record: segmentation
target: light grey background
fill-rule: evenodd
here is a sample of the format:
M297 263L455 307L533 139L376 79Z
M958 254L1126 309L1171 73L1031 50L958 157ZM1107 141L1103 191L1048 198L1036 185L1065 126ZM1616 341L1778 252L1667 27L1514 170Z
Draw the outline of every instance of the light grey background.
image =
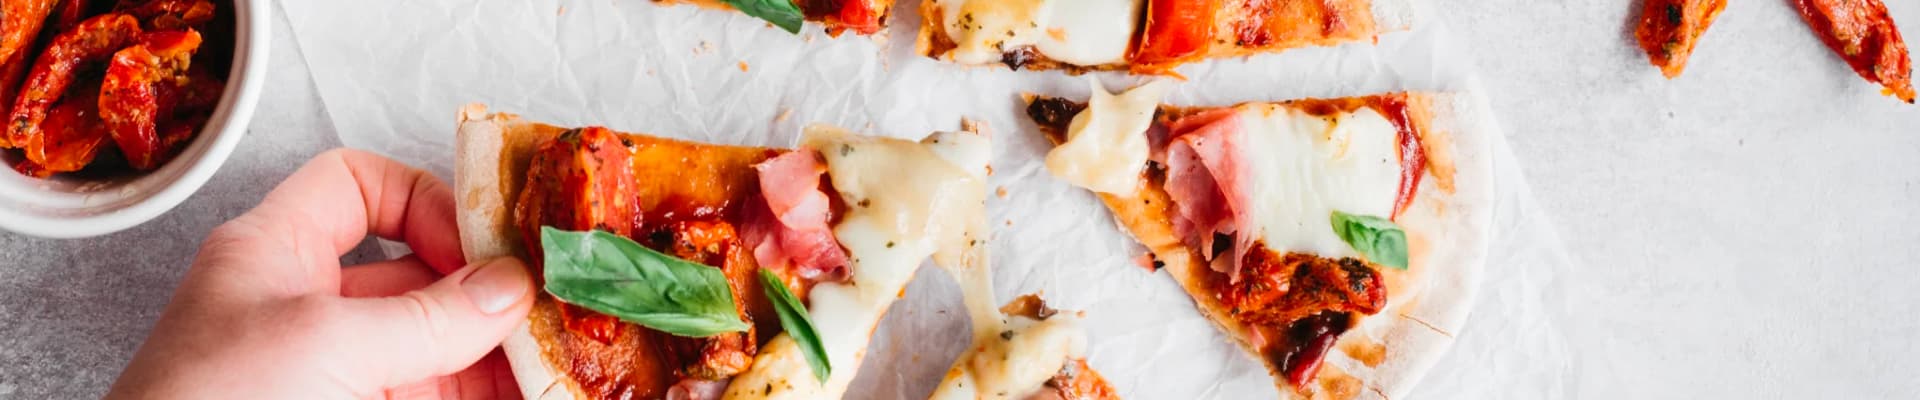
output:
M1554 398L1920 398L1920 351L1913 342L1920 275L1911 262L1920 258L1915 181L1920 179L1920 108L1880 96L1812 37L1786 0L1734 1L1703 39L1685 76L1663 80L1632 44L1628 24L1635 1L1438 0L1440 14L1475 62L1538 200L1554 217L1577 268L1557 278L1567 290L1550 296L1570 353ZM0 233L0 398L75 398L101 395L142 340L208 229L249 207L305 159L338 143L284 18L277 17L268 84L248 137L213 181L178 208L136 229L89 240L51 241ZM1920 2L1893 0L1887 5L1911 37L1920 37ZM1435 369L1501 370L1516 367L1450 357ZM1495 346L1473 340L1469 330L1461 345ZM1458 388L1441 381L1422 388Z

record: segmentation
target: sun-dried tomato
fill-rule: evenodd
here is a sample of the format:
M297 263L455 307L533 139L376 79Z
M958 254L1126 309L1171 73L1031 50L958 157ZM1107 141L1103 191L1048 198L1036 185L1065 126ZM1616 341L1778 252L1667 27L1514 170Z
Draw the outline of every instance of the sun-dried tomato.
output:
M115 9L133 15L141 21L143 28L154 30L174 30L190 28L199 29L214 18L215 6L210 0L152 0L139 5L122 2Z
M126 14L106 14L85 20L74 29L57 35L34 63L13 104L6 128L6 141L19 145L40 133L40 125L50 107L64 95L82 66L107 59L116 51L136 41L142 32L136 19Z
M160 84L172 85L174 81L184 77L193 53L201 43L201 36L193 30L152 32L142 35L140 43L115 53L103 81L99 101L100 114L114 140L133 167L144 170L155 168L168 148L163 146L157 130L161 115L155 85Z
M49 14L53 11L56 0L0 0L0 59L10 57L17 52L24 52L39 35Z
M45 177L55 173L78 171L91 163L109 137L105 126L97 114L95 96L88 94L96 92L88 85L77 89L83 91L62 100L50 110L46 119L42 122L43 134L36 136L24 146L26 155L33 167L22 171L36 177Z

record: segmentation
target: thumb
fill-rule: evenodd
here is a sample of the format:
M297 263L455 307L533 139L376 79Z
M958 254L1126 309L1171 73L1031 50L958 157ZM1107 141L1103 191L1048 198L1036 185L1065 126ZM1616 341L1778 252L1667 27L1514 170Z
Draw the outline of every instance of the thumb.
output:
M473 364L501 343L510 332L522 323L533 302L533 283L527 268L517 259L505 257L467 266L426 287L397 296L382 298L343 298L348 331L331 336L349 342L335 348L346 353L337 358L346 362L344 371L354 384L369 386L353 388L364 393L416 382L457 372Z

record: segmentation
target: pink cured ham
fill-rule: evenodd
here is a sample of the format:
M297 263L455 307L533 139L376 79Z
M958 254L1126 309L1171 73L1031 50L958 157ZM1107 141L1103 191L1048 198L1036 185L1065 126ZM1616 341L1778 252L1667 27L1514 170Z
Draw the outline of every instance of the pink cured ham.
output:
M1210 261L1216 271L1226 272L1237 281L1240 261L1253 244L1256 232L1243 228L1252 226L1245 185L1245 169L1240 150L1242 130L1234 109L1220 109L1185 117L1173 122L1169 128L1171 137L1166 150L1166 190L1176 206L1175 233ZM1231 259L1213 260L1214 235L1233 233Z
M670 387L665 397L666 400L718 400L722 398L727 387L731 380L707 380L687 378Z
M804 278L820 281L844 281L847 277L847 256L834 237L829 224L832 203L820 187L821 176L826 170L814 151L802 149L785 153L755 165L765 206L762 213L750 213L748 217L750 227L745 237L753 246L755 259L763 268L794 268Z

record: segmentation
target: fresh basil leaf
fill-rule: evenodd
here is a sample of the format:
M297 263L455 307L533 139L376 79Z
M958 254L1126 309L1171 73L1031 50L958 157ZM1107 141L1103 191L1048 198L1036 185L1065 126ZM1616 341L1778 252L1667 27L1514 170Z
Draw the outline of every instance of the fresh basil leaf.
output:
M1331 217L1332 228L1339 237L1368 260L1377 264L1403 270L1407 269L1408 263L1407 247L1405 235L1401 228L1390 220L1380 217L1348 214L1338 211L1333 211Z
M623 237L600 231L574 232L542 226L541 233L545 270L545 290L562 301L670 334L688 337L705 337L730 332L746 331L749 326L739 318L727 280L720 269L697 264L649 249Z
M789 0L723 0L728 4L744 13L767 21L791 33L797 34L802 26L804 16L799 8Z
M816 378L822 383L827 380L831 367L825 353L823 345L810 319L808 311L795 295L790 292L781 280L766 269L760 269L759 272L766 297L773 303L783 328L802 350Z

